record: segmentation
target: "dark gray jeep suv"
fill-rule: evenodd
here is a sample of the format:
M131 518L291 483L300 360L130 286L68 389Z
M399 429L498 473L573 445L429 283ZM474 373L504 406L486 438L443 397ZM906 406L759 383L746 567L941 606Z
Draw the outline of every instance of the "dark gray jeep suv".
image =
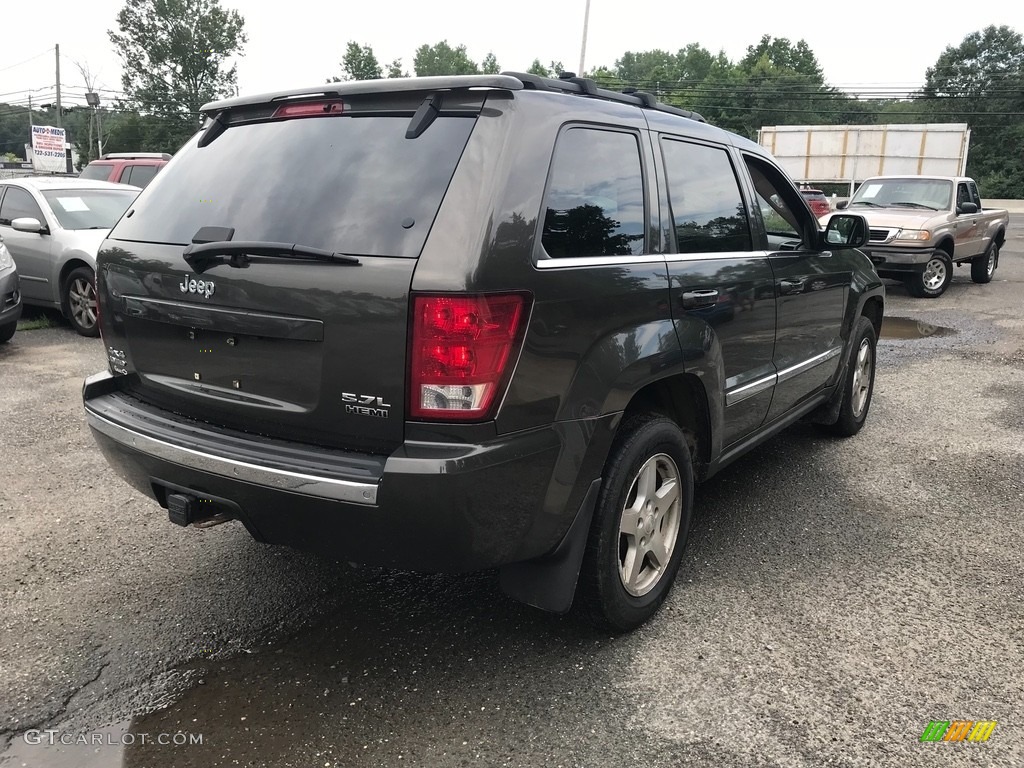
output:
M578 597L605 626L627 631L654 614L675 578L692 519L694 485L799 418L809 418L844 436L858 432L869 410L884 292L870 262L859 250L868 233L862 216L837 214L822 232L798 189L760 147L642 93L614 93L569 75L554 79L508 74L342 83L206 105L204 126L152 182L109 234L98 258L99 308L109 371L88 378L83 391L88 422L110 462L132 485L155 498L181 526L240 520L255 538L366 564L436 572L497 568L507 594L548 611L566 612Z

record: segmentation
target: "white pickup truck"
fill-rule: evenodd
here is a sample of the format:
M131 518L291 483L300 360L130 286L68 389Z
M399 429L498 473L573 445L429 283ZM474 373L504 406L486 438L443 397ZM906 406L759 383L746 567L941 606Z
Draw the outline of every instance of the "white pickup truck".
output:
M865 216L870 230L869 242L862 250L869 255L879 276L903 281L912 295L932 299L943 294L951 282L954 264L971 263L971 279L977 283L989 283L998 265L999 251L1005 239L1009 218L1007 210L983 208L975 180L964 177L909 176L879 176L865 180L847 204L838 206ZM827 214L820 219L824 225L832 214Z

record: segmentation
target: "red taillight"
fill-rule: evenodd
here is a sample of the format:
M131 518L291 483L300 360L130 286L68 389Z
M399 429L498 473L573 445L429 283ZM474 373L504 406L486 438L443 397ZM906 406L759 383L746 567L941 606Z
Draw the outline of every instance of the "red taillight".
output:
M414 296L410 364L410 395L409 414L412 419L479 420L490 417L500 391L505 387L513 362L513 353L519 341L526 317L527 298L519 294L494 294L478 296L450 295Z
M343 113L344 106L342 101L315 101L311 102L304 102L282 105L276 109L271 119L339 115Z

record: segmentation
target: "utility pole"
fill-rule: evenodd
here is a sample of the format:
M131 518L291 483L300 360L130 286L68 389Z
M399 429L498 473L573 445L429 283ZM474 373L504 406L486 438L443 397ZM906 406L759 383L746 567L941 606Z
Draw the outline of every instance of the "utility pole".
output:
M59 44L55 45L56 57L56 121L58 129L62 127L61 93L60 72L60 57Z
M30 130L31 135L31 129L34 125L33 121L32 112L32 98L30 93L28 99L28 111Z
M101 158L103 153L102 148L101 127L99 111L99 94L96 92L89 92L85 95L87 104L93 108L97 135L97 149L98 151L97 158ZM91 143L91 135L90 137L90 145Z
M584 77L585 56L587 39L590 4L590 0L586 0L584 21L579 68L576 76Z

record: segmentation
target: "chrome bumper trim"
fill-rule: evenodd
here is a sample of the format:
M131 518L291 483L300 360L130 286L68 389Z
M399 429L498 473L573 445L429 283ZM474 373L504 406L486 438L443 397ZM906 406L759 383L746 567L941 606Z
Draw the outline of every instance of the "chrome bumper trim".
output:
M376 507L378 484L353 482L328 477L309 475L227 459L152 438L116 424L86 408L87 421L90 427L119 444L159 459L205 472L279 490L339 501Z

